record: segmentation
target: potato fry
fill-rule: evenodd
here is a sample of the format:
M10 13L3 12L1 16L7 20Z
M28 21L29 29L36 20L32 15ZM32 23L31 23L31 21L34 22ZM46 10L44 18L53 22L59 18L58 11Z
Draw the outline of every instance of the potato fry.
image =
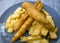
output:
M43 36L47 36L48 32L48 30L46 28L42 27L41 34Z
M31 34L31 36L39 36L42 29L42 25L38 24L34 30L35 31L31 30L33 31ZM32 27L32 29L33 29L33 28Z
M19 15L21 18L21 15L25 13L25 9L22 9L22 7L18 7L14 12L13 14L15 15ZM16 18L16 17L15 16L15 18Z
M12 14L11 14L6 21L5 28L7 28L7 23L8 25L11 21Z
M57 37L56 33L52 32L49 32L50 39L57 39Z
M47 20L55 27L54 21L53 21L51 16L46 16Z
M49 16L49 14L46 10L42 9L42 12L45 13L46 16Z
M30 26L33 21L30 17L29 17L22 26L19 30L13 37L11 40L11 42L14 42L15 41L24 34L28 27Z
M47 36L48 32L48 30L44 27L42 25L35 23L37 24L33 25L29 31L29 35L35 36L38 35Z
M27 41L25 42L32 43L49 43L48 40L44 39L39 39L37 40Z
M53 20L51 16L50 16L48 12L43 9L42 11L44 12L48 21L55 27L55 25Z
M57 33L58 29L58 27L56 27L54 32Z
M12 16L12 19L17 19L21 17L21 15L26 11L20 7L18 7L14 12Z
M15 15L13 14L11 18L11 20L18 19L21 17L20 15L16 14Z
M27 41L27 43L40 43L40 38L39 40Z
M7 31L8 33L12 33L14 31L13 28L9 28Z
M33 27L32 25L29 31L29 35L33 35L32 34L37 27L37 25L34 25Z
M41 37L39 36L29 36L27 37L23 36L22 38L21 36L21 41L31 41L41 39Z
M14 27L12 23L8 24L4 27L8 30L10 28L12 28L13 30Z
M20 11L23 9L20 7L19 7L14 11L13 15L14 14L20 15Z

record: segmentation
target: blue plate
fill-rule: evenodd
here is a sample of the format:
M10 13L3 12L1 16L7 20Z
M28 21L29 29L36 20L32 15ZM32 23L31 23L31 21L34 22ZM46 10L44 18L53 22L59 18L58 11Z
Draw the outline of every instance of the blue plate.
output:
M7 32L3 27L6 20L8 16L16 10L16 7L17 9L20 5L21 7L22 1L21 3L14 5L5 11L0 18L0 42L3 43L11 43L10 40L13 36L14 34L15 33L11 34L7 33ZM51 16L52 16L56 26L58 27L58 33L57 31L58 38L55 40L51 40L50 43L60 43L60 16L55 10L48 6L44 4L44 9L49 12ZM21 43L19 40L15 42L13 43ZM27 35L26 33L25 35ZM33 2L32 1L32 3L33 3Z

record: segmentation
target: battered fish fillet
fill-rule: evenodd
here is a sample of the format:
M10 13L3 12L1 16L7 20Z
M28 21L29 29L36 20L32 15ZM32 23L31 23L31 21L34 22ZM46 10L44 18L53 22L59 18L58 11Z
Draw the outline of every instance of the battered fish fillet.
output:
M14 36L11 40L11 42L14 42L15 41L24 34L28 27L30 26L33 21L30 17L29 17L21 27L19 30Z
M37 21L41 24L48 29L48 30L53 32L55 30L55 26L54 28L49 21L43 16L42 16L40 12L38 12L35 8L34 9L32 4L28 2L24 2L22 5L22 6L27 12L30 17Z

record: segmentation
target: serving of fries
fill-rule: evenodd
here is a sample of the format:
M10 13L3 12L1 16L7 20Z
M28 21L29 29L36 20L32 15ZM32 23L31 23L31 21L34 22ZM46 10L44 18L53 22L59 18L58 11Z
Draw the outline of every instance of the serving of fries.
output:
M57 39L57 35L56 32L58 31L58 27L55 26L52 16L50 16L48 12L45 10L44 11L44 6L42 2L38 0L38 1L33 4L29 2L23 2L21 6L22 7L19 7L10 15L6 21L5 26L5 28L9 34L10 33L16 32L13 37L12 36L11 42L15 42L18 38L20 38L22 42L33 43L49 43L49 39ZM24 35L27 30L29 35L30 36L23 36L23 33Z

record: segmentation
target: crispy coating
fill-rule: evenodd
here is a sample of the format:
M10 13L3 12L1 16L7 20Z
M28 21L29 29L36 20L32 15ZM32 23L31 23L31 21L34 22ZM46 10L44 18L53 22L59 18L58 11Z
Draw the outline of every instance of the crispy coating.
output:
M30 17L29 17L21 27L19 30L14 36L11 40L11 42L14 42L15 41L24 34L28 27L30 26L33 21Z
M39 0L37 0L34 4L35 8L36 8L41 1Z
M34 4L35 7L38 11L42 11L43 7L44 7L43 2L42 4L40 0L37 0Z
M28 2L24 2L22 5L23 9L24 7L25 9L28 13L31 18L35 19L40 22L45 24L49 22L42 16L41 17L41 13L39 13L34 7L33 9L33 5ZM29 7L29 5L30 5L30 6Z
M55 30L55 26L54 28L49 21L43 16L42 16L40 12L38 12L35 8L34 9L32 4L28 2L24 2L22 5L22 6L27 12L30 17L37 21L45 27L50 31L54 31ZM29 6L30 6L30 7L29 8Z
M38 12L39 11L42 11L43 8L43 4L41 3L39 3L37 7Z

